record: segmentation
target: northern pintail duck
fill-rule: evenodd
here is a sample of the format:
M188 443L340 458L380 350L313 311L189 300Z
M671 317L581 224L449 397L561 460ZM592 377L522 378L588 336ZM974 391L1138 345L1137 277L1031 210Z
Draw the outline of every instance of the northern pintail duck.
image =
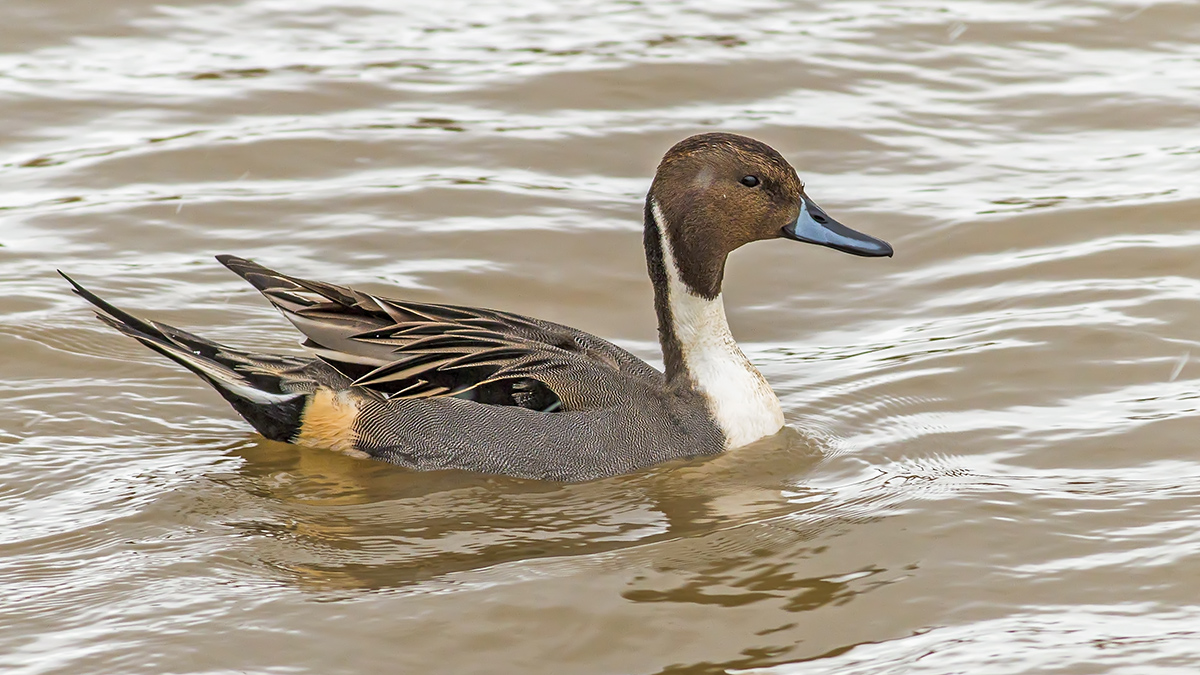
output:
M329 448L356 456L380 459L417 470L455 469L557 481L580 481L625 473L670 459L716 454L777 433L785 423L779 400L731 337L722 300L722 280L728 253L757 240L787 239L820 245L862 256L891 256L889 244L846 227L829 217L807 195L795 171L777 151L758 141L734 134L710 133L687 138L665 153L649 191L644 211L644 243L665 367L662 373L613 343L569 327L502 311L391 299L336 285L289 276L227 254L217 259L257 288L303 335L313 357L255 354L225 346L159 322L140 319L108 303L68 278L77 293L95 305L102 321L194 372L217 390L260 434L272 440Z

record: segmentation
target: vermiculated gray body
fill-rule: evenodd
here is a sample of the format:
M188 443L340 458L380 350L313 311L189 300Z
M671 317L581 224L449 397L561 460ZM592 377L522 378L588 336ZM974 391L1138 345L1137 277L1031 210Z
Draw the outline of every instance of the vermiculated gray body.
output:
M370 402L363 410L357 427L360 448L372 456L418 470L457 468L480 472L559 481L580 481L627 473L671 459L720 453L724 439L693 394L663 395L596 410L544 413L520 408L487 406L480 411L472 402L451 398Z

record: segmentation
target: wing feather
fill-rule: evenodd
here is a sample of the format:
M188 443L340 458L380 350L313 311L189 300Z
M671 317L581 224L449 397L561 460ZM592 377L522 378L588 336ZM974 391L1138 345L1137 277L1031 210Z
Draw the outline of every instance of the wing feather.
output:
M546 396L529 394L540 385L554 394L549 408L584 408L593 400L578 380L596 381L622 377L661 382L661 374L625 350L599 338L568 327L495 310L399 300L372 295L351 288L288 276L239 257L217 256L221 262L255 286L306 337L302 344L357 385L393 398L418 398L467 395L486 402L523 406L526 399L546 404Z

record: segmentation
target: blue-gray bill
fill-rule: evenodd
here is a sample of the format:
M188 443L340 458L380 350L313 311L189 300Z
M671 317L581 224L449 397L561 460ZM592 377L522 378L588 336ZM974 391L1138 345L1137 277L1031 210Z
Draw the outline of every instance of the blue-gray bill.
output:
M782 231L783 236L798 241L825 246L851 254L868 257L892 257L893 248L886 242L851 229L828 216L815 202L803 194L801 211L796 221L784 227Z

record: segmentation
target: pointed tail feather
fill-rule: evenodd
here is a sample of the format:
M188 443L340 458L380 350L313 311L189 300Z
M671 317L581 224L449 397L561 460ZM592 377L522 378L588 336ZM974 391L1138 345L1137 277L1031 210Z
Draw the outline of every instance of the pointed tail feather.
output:
M60 270L60 274L73 286L74 292L96 306L98 318L119 331L190 370L213 386L260 434L272 440L291 441L299 431L307 396L304 392L288 391L283 386L282 368L278 374L267 368L251 368L256 360L269 359L284 366L300 367L305 364L302 360L289 357L257 357L237 351L166 324L141 319L109 303L85 288Z

